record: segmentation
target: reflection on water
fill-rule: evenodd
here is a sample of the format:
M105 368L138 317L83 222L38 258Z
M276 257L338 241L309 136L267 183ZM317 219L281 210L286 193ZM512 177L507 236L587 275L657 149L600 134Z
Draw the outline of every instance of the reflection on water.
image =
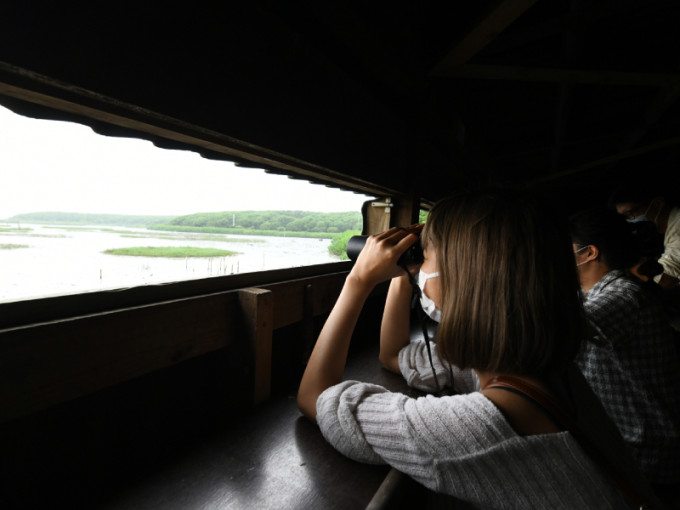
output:
M151 284L334 262L339 260L328 253L329 239L314 239L283 237L238 236L214 234L210 235L160 232L122 227L75 227L32 225L22 225L22 229L6 226L0 228L0 302L97 290L116 289ZM235 256L203 258L168 258L123 256L104 254L103 250L136 246L184 246L216 248L238 252Z

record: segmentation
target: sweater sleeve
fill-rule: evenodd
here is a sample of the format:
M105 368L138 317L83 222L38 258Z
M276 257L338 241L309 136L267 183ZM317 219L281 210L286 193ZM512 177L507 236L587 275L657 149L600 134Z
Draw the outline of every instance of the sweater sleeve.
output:
M433 491L448 494L482 508L532 508L569 510L575 508L625 508L610 503L620 499L615 488L608 486L598 471L568 432L521 437L517 435L491 401L480 393L439 397L430 395L415 399L372 384L350 381L345 381L326 390L317 399L317 422L325 439L342 454L356 461L374 464L387 464Z
M441 387L448 386L456 393L471 393L480 389L478 378L472 370L462 370L452 365L449 372L449 364L441 359L434 344L431 345L432 365L427 350L427 344L423 341L408 343L399 353L399 365L402 375L409 386L425 392L432 392L436 390L435 376ZM453 374L453 381L450 380Z
M457 418L451 419L453 407L444 400L430 396L413 399L403 394L391 392L381 386L353 381L345 381L324 391L317 401L317 421L324 438L345 456L360 462L374 464L388 464L432 489L437 490L440 481L435 472L436 457L445 451L462 447L469 442L467 427L478 419L471 417L478 414L481 401L486 413L497 413L493 405L483 397L477 398L475 410L464 404ZM450 399L470 398L465 396L448 397ZM506 427L504 433L511 434L511 430Z

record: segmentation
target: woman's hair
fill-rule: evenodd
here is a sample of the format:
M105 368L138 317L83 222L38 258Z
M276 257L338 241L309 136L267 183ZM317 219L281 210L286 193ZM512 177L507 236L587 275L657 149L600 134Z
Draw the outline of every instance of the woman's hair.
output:
M435 204L429 214L422 236L424 246L432 243L436 253L442 288L442 316L437 336L437 347L441 356L458 367L501 373L520 375L547 376L563 369L574 359L584 335L584 321L580 290L568 229L559 213L526 190L506 190L471 191L448 197Z
M596 246L599 251L599 256L610 269L628 269L638 263L643 255L642 236L634 236L634 229L639 229L640 225L628 223L623 216L611 210L601 207L597 207L580 211L569 218L569 227L571 234L572 242L580 247L591 245Z

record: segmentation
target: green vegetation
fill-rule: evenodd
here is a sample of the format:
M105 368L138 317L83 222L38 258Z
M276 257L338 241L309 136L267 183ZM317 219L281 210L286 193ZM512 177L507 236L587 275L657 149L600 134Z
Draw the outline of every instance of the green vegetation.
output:
M28 245L18 244L0 244L0 249L15 249L26 248L30 247Z
M191 247L187 246L183 247L135 247L121 248L105 250L104 253L116 255L154 257L178 258L197 257L218 257L231 256L237 254L237 252L212 248Z
M302 234L332 234L323 236L329 238L333 235L347 230L360 229L362 225L362 218L359 212L322 213L318 212L295 211L228 211L216 213L200 213L177 217L162 225L154 225L153 228L169 230L179 227L184 231L188 229L199 228L201 232L211 231L220 232L240 233L244 232L249 233L257 232L263 235L277 235L298 236Z
M199 213L175 217L169 216L147 216L45 212L26 213L12 217L8 221L39 224L68 225L76 229L83 225L92 226L103 225L112 226L141 227L159 231L191 232L207 234L219 234L330 238L339 233L349 230L362 229L362 218L360 212L325 213L300 211L227 211L216 213Z
M155 225L147 227L150 230L195 233L245 235L254 235L280 237L324 238L332 238L333 234L320 232L302 232L280 231L233 228L210 227L188 226L179 226L164 224L166 225Z
M0 232L7 232L20 233L18 232L24 233L29 232L33 229L29 228L25 228L9 227L2 226L1 228L0 226Z
M153 235L142 233L131 233L121 234L120 237L129 238L138 238L147 239L152 238L178 240L180 239L225 242L234 243L266 243L267 241L263 239L253 238L242 238L226 237L225 235L217 234L198 234L189 232L187 233L160 233Z
M347 243L352 236L361 234L361 230L349 230L333 237L330 245L328 249L330 253L337 256L342 260L349 260L346 251ZM430 211L420 210L418 222L424 224Z
M95 232L118 233L122 234L130 232L126 230L119 230L110 228L92 227L69 226L65 225L59 226L50 226L48 225L43 228L50 229L63 230L69 232Z
M357 230L349 230L337 235L333 237L330 245L328 249L330 253L337 256L342 260L349 260L346 251L346 247L349 240L352 236L361 234L361 231Z

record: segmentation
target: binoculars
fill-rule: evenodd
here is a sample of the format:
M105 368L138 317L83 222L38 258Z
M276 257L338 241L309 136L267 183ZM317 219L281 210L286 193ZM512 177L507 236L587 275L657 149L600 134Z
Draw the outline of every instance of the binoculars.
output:
M424 260L423 251L420 242L416 242L405 252L401 256L397 262L398 265L403 266L421 264ZM368 235L354 235L347 241L346 252L350 260L354 261L358 258L359 254L365 245Z

